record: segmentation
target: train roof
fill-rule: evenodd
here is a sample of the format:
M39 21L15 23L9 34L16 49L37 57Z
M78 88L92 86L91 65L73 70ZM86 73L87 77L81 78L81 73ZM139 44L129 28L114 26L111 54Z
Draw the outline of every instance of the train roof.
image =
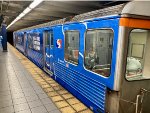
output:
M105 18L106 16L108 17L114 15L122 17L128 17L137 18L141 18L150 19L150 2L148 1L133 1L131 2L130 2L114 6L109 7L107 8L101 9L94 11L92 11L90 12L77 15L71 18L65 18L53 21L47 23L41 24L34 26L26 28L19 30L18 31L30 30L32 29L45 27L59 25L70 23L77 22L82 22L94 19L95 18Z

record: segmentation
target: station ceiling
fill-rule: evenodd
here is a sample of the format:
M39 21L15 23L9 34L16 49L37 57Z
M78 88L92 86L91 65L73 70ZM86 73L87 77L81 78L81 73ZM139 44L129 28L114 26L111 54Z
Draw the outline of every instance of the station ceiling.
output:
M76 15L95 10L107 7L123 3L126 1L44 1L29 13L10 27L9 26L8 31L13 31L24 28L39 24L63 18ZM4 19L3 22L7 25L8 25L21 13L22 13L25 8L29 6L32 1L0 1L1 5L1 16L2 14Z

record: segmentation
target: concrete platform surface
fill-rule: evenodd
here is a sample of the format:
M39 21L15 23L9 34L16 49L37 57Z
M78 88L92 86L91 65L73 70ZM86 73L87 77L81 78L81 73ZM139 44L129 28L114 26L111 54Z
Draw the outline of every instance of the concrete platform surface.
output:
M2 52L1 48L0 50L0 113L62 113L92 113L92 111L83 104L71 94L51 78L44 72L33 63L12 46L8 44L8 52Z

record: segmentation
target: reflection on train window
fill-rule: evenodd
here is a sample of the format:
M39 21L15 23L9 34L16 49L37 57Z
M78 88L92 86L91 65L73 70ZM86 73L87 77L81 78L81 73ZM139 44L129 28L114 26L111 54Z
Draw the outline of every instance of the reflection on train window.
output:
M28 36L29 48L33 48L33 39L30 34Z
M17 40L18 38L17 42L18 40L18 44L23 45L23 42L21 34L20 36L19 34Z
M40 38L39 33L34 33L33 36L33 46L34 50L35 50L39 51L40 49Z
M78 60L79 50L79 32L77 31L66 31L65 34L65 60L72 63L77 64L78 64Z
M110 29L101 29L97 30L88 30L86 34L85 41L85 51L84 60L84 64L86 68L87 69L91 71L104 76L107 77L110 75L111 60L112 52L113 36L113 31Z
M135 29L131 31L129 38L128 53L126 69L126 76L127 80L131 81L133 80L137 80L146 79L150 78L150 57L149 59L150 55L150 30Z

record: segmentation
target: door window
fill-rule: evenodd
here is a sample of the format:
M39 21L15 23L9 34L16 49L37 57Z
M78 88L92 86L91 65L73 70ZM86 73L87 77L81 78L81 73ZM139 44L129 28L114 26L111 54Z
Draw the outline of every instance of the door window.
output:
M45 31L45 45L47 46L51 46L52 48L54 44L53 43L53 31Z
M45 46L49 46L50 44L50 37L49 39L50 35L48 31L45 31Z

